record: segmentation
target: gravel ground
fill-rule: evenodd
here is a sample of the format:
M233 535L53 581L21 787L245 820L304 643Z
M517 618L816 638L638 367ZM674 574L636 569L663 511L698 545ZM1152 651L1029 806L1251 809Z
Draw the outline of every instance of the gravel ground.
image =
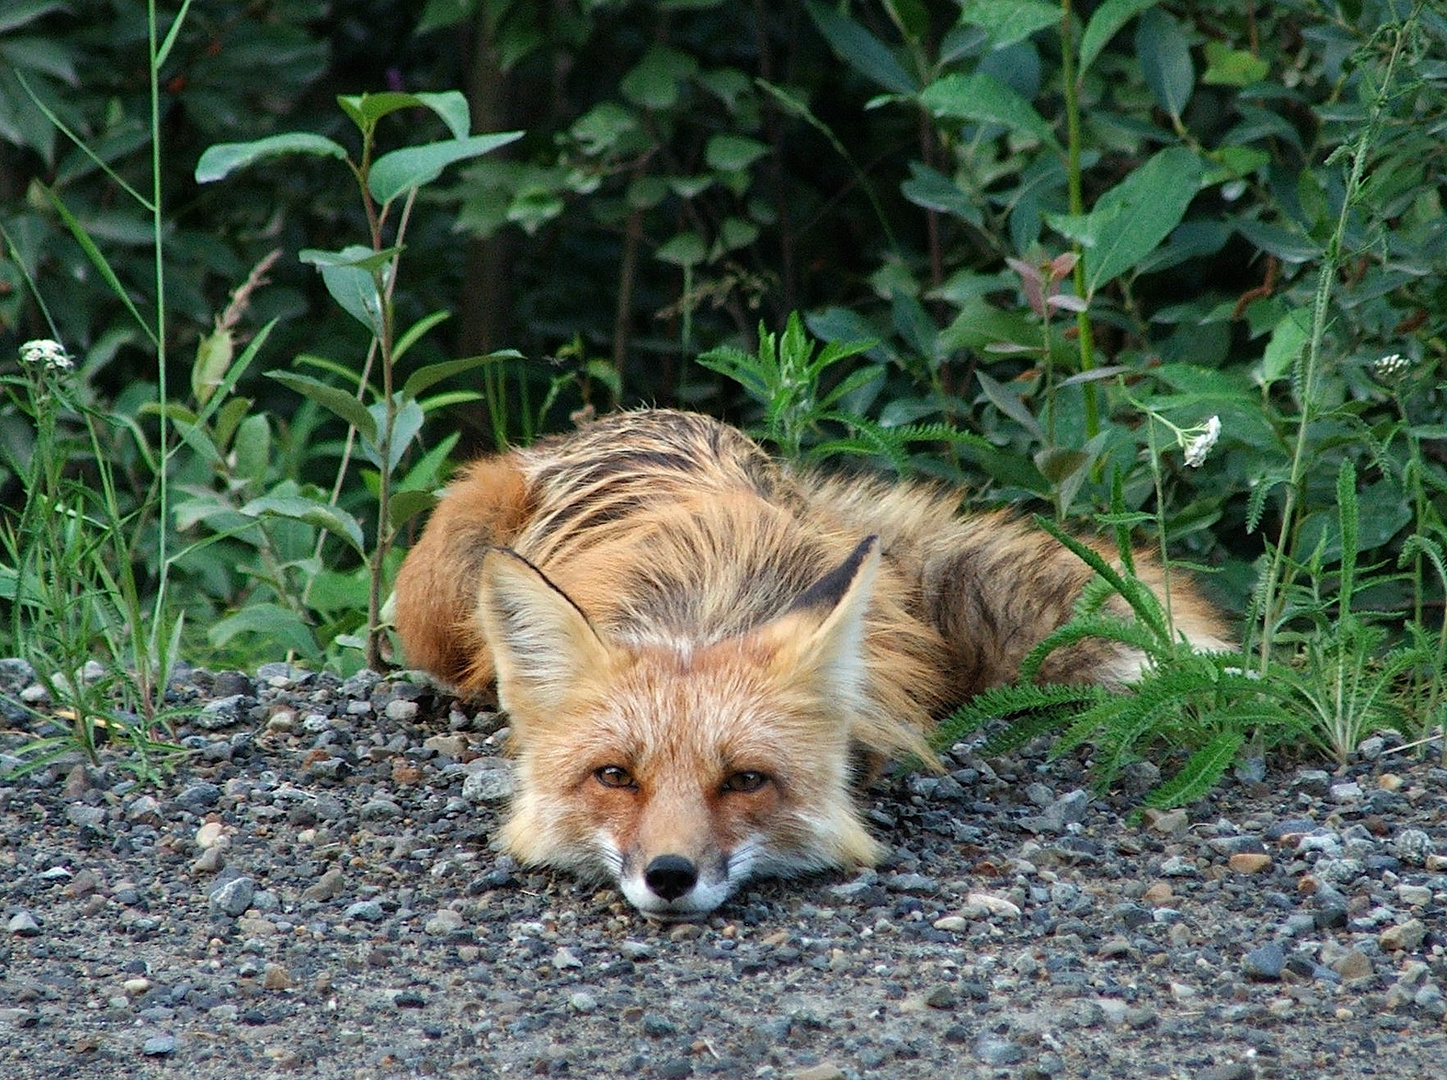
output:
M1132 791L1093 796L1080 760L1048 762L1038 749L987 761L962 744L949 754L949 776L892 778L869 791L871 823L893 854L876 872L754 884L703 924L650 925L613 890L520 868L488 847L510 780L498 753L500 721L422 683L364 673L344 681L270 664L254 675L185 671L176 696L197 711L178 736L195 754L160 787L137 786L115 761L98 768L70 764L0 785L0 1077L340 1078L550 1076L851 1078L1282 1077L1447 1077L1447 772L1375 738L1351 768L1235 776L1200 805L1127 825ZM25 668L0 661L0 697L30 694ZM11 703L0 756L25 741Z

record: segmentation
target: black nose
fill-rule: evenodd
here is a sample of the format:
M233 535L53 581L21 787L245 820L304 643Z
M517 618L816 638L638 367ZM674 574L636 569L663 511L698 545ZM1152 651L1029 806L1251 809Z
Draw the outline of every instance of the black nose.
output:
M687 858L679 855L668 854L655 857L644 870L644 882L654 894L667 901L672 901L689 892L697 883L698 873L695 864Z

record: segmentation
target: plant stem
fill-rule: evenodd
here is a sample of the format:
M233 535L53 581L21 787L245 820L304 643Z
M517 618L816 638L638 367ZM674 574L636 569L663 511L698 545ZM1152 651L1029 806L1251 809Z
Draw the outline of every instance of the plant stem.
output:
M1074 45L1071 0L1061 0L1061 52L1063 93L1067 127L1067 178L1070 214L1078 216L1084 213L1081 160L1081 123L1078 82L1075 71ZM1092 325L1087 307L1081 309L1076 315L1081 373L1095 369ZM1083 386L1086 434L1088 440L1099 433L1100 425L1097 386L1092 380ZM1080 245L1076 242L1071 248L1078 257L1074 267L1072 279L1077 296L1087 300L1086 290L1085 263Z
M152 191L150 204L155 281L155 326L158 369L157 566L157 586L148 634L135 627L132 639L138 652L135 675L139 681L142 703L148 713L155 707L151 663L159 654L164 631L169 571L168 531L170 526L169 473L171 450L168 445L167 404L169 397L167 369L166 299L163 248L161 127L160 122L160 61L156 0L148 0L148 51L152 172ZM177 15L171 31L174 36L186 12L185 6Z
M1350 213L1360 195L1368 153L1380 125L1387 94L1411 24L1415 22L1421 7L1417 6L1404 24L1394 27L1395 37L1382 80L1365 125L1358 135L1344 189L1338 219L1324 251L1313 302L1311 332L1301 369L1300 390L1301 414L1298 420L1287 486L1284 499L1280 532L1273 550L1263 591L1259 670L1264 676L1274 642L1278 599L1294 575L1286 557L1294 545L1299 527L1298 510L1304 494L1302 487L1308 463L1308 431L1316 417L1315 401L1321 366L1321 352L1329 318L1329 308L1336 272L1343 258L1342 250Z

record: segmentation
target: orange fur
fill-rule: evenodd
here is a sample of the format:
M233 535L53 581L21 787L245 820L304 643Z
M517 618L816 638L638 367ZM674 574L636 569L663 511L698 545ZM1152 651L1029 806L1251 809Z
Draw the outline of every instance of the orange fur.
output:
M959 494L936 486L820 476L788 470L735 429L693 414L648 410L606 418L577 432L475 463L448 489L398 577L396 623L409 661L472 693L493 682L513 725L518 786L503 841L523 861L612 874L635 906L657 917L691 917L712 909L751 873L785 873L874 861L878 848L859 822L852 785L891 758L914 755L931 762L924 734L940 711L1014 675L1024 654L1066 620L1093 571L1051 538L1003 514L959 515ZM1043 674L1052 681L1124 682L1139 673L1142 657L1109 643L1087 642L1053 654ZM1176 625L1199 647L1224 647L1227 635L1187 582L1171 582ZM1159 566L1140 558L1142 578L1161 588Z

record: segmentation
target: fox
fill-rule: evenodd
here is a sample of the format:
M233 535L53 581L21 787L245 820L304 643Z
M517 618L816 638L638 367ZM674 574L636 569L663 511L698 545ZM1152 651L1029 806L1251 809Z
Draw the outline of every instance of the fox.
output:
M704 918L754 876L789 876L876 864L883 851L861 821L858 794L892 760L939 765L926 737L941 714L986 689L1011 681L1026 653L1067 620L1095 571L1057 540L1005 511L960 512L964 493L944 485L810 470L776 458L739 429L700 414L661 408L617 413L464 466L444 490L394 582L394 626L406 660L468 697L494 690L509 723L515 783L500 845L521 863L610 880L643 916L662 921ZM1144 656L1114 642L1085 641L1049 654L1040 681L1124 686L1143 672ZM1176 627L1196 649L1230 648L1220 616L1192 584L1171 580ZM1160 594L1165 585L1160 563L1141 555L1135 572Z

